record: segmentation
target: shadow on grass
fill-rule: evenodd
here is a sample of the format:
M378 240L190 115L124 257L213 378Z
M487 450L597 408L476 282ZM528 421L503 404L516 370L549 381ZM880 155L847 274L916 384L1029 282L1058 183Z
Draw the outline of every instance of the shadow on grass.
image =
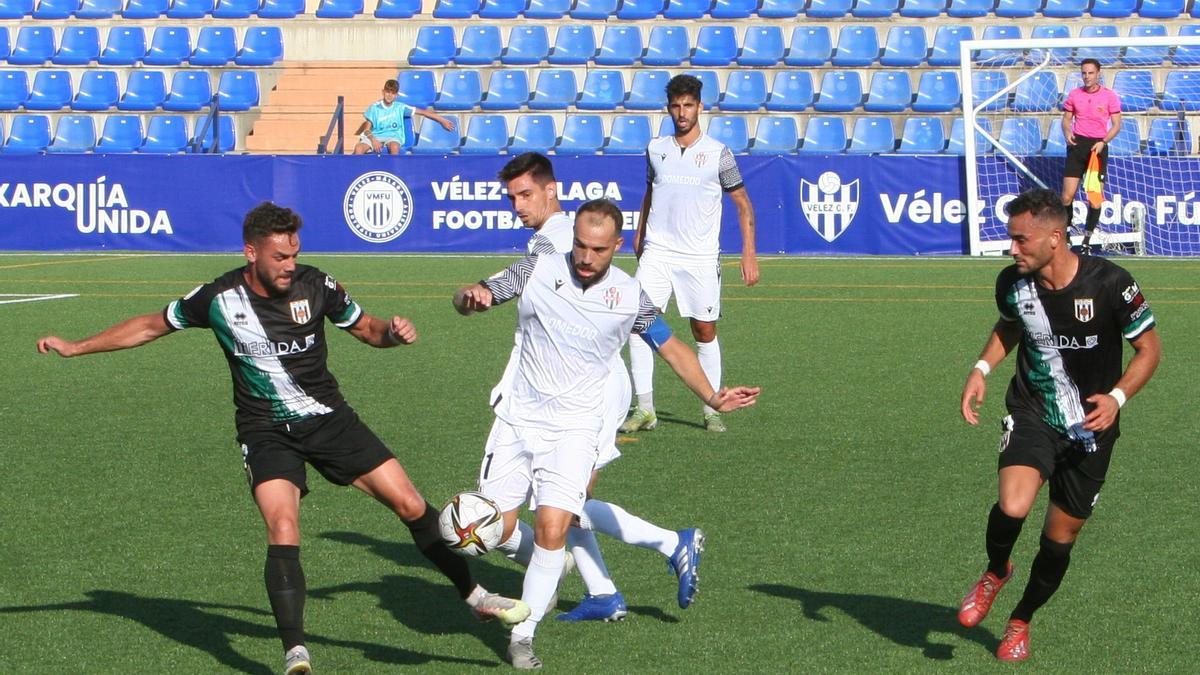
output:
M704 431L706 428L703 422L691 417L685 418L677 415L670 411L660 410L655 411L660 423L664 422L669 424L696 428ZM694 413L695 418L700 417L699 410Z
M652 618L664 623L679 623L680 619L673 615L664 612L661 608L652 606L636 606L630 605L627 608L630 613L640 617L645 617Z
M146 597L122 591L94 590L86 593L87 600L31 606L0 607L0 614L72 611L84 611L132 620L169 639L207 653L224 666L240 672L267 675L274 673L276 669L247 658L233 648L230 637L239 636L276 641L278 636L271 613L265 609L179 599ZM493 662L425 654L396 647L352 640L344 640L308 633L306 641L319 661L319 645L359 650L365 659L389 665L420 665L432 662L442 662L476 666L496 666ZM231 612L249 614L250 620L231 616ZM278 658L282 659L282 646L275 641Z
M816 621L829 621L821 611L831 607L841 610L863 626L900 646L921 649L925 657L934 660L948 660L953 658L954 646L931 641L931 633L952 633L961 635L991 652L999 646L999 639L982 627L967 629L959 625L956 608L923 602L875 595L824 592L777 584L753 584L748 589L772 596L799 601L806 618Z

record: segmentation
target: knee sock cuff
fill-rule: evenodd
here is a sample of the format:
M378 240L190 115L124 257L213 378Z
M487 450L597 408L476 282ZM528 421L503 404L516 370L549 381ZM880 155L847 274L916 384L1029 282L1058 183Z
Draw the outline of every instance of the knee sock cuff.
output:
M1064 559L1069 557L1074 544L1072 543L1063 543L1052 540L1043 534L1040 541L1040 552L1044 553L1055 558Z
M298 560L300 548L298 545L269 545L267 551L267 558L277 558Z

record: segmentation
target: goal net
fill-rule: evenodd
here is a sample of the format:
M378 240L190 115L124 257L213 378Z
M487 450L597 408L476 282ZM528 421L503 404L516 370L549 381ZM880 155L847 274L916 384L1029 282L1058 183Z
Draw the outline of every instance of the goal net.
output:
M1117 92L1122 103L1122 129L1109 145L1107 175L1098 227L1090 243L1111 252L1161 256L1200 256L1200 160L1195 133L1200 132L1200 36L1127 37L975 40L961 42L964 146L971 255L1001 254L1009 250L1004 206L1023 190L1041 186L1061 193L1067 145L1062 127L1062 103L1071 90L1081 86L1080 61L1091 57L1101 62L1101 83ZM1073 242L1080 244L1087 208L1082 182L1073 204Z

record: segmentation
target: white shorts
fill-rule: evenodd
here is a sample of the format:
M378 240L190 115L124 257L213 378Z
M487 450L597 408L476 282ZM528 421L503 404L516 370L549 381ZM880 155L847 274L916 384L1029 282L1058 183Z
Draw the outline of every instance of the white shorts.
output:
M639 260L635 277L655 306L665 313L671 296L675 296L680 316L706 322L716 322L720 317L721 272L719 263L701 266L672 264L657 258L652 251L646 251Z
M596 433L589 431L554 431L532 427L516 427L496 417L488 438L479 478L479 491L495 502L502 512L514 511L528 501L534 504L558 508L580 515L586 496L587 487L598 457Z
M632 388L629 374L618 354L612 365L611 370L605 384L604 423L599 435L599 453L595 469L602 469L621 455L615 444L619 426L623 423L628 414L632 396ZM642 339L636 336L631 339Z

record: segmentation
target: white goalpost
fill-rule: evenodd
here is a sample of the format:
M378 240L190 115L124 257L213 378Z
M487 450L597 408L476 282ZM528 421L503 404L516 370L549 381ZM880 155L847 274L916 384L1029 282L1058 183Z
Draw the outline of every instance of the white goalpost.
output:
M1079 65L1084 58L1096 58L1102 63L1101 83L1117 91L1122 100L1122 129L1109 145L1107 175L1099 225L1090 242L1111 252L1161 256L1200 256L1200 148L1195 134L1200 132L1200 36L1129 37L972 40L960 44L965 185L969 216L970 255L999 255L1009 250L1004 206L1021 191L1037 186L1061 192L1066 145L1061 125L1063 99L1080 84ZM1081 190L1074 204L1073 242L1080 243L1087 206Z

